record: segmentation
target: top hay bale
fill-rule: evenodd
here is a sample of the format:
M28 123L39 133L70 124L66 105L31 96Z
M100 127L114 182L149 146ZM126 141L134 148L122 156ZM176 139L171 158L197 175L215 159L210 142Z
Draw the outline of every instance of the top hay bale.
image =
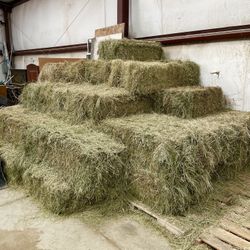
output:
M146 61L152 61L159 60L163 59L163 50L160 44L161 43L149 41L143 41L124 39L122 40L110 40L102 41L99 46L99 55L100 59L110 60L117 59L127 60Z

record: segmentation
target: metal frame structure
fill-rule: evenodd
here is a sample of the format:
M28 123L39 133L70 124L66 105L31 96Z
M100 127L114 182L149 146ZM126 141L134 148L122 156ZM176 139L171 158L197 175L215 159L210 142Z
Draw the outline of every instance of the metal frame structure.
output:
M177 45L182 44L201 43L205 43L219 41L231 40L250 39L250 24L248 25L234 26L211 29L193 31L169 34L147 37L141 37L135 39L148 40L153 40L161 42L165 46ZM46 48L29 49L27 50L14 51L13 56L20 56L40 54L54 54L61 53L82 52L87 51L87 43L79 44ZM13 8L30 0L15 0L9 4L0 1L0 7L8 14L4 14L5 21L6 35L6 43L8 48L11 48L11 34L10 15L12 8ZM125 36L128 37L129 35L129 0L117 0L117 23L125 23Z

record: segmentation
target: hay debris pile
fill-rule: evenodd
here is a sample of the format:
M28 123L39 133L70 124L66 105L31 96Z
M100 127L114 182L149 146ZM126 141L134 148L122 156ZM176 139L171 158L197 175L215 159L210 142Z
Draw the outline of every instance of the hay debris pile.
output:
M5 170L10 183L22 185L47 208L56 213L68 213L78 211L89 205L133 195L163 213L181 214L196 203L208 192L212 189L214 178L220 176L229 176L235 171L249 166L250 132L250 114L241 112L223 112L224 107L222 91L218 88L203 88L199 86L200 73L198 64L188 61L159 61L162 57L162 48L157 43L126 41L104 41L100 48L101 58L114 60L83 61L71 63L48 64L43 68L38 82L28 85L23 93L20 105L0 110L0 157L5 163ZM154 115L153 110L160 113Z

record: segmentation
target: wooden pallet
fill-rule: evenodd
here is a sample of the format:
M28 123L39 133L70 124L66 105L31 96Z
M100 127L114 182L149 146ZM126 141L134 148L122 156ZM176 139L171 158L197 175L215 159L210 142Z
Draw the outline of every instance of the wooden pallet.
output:
M250 250L250 231L248 227L244 225L243 226L229 220L224 220L218 227L211 229L208 233L204 233L200 238L202 242L206 243L206 244L215 249L222 250L228 250L235 249L246 250Z

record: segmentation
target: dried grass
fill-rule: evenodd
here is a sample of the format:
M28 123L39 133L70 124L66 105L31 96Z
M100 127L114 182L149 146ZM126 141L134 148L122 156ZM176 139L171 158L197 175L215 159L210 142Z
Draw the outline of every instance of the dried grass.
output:
M88 127L88 123L81 126L69 126L53 119L34 112L28 112L22 108L18 106L1 110L0 116L0 129L1 139L18 147L26 154L22 159L15 158L18 165L17 175L16 180L21 175L18 171L25 168L30 170L25 171L25 184L30 190L37 194L37 197L45 204L48 202L50 208L53 212L60 210L61 212L72 211L78 206L97 203L111 196L116 196L125 190L126 172L123 163L123 158L126 154L122 145L109 138L107 135L95 131ZM65 186L61 180L61 176L69 184L70 188L67 192L63 191ZM42 189L40 198L40 185L46 185ZM31 159L30 164L25 163ZM76 198L76 204L73 202Z
M173 88L167 89L156 94L153 99L155 100L155 108L154 106L156 112L174 115L183 118L194 118L211 114L216 112L221 111L225 108L225 103L223 95L221 88L217 87L205 87L196 86L192 87L185 87Z
M126 60L147 61L151 61L160 60L164 58L164 53L160 43L151 41L144 41L124 39L122 40L110 40L102 41L99 45L98 51L100 59L110 60L119 59Z
M92 119L95 121L99 121L107 117L119 117L139 113L150 112L152 109L152 105L150 101L142 97L131 96L124 88L111 88L103 84L97 86L88 84L81 85L73 84L69 84L37 83L33 84L29 84L23 91L22 96L22 104L26 107L34 111L45 112L52 114L55 118L62 118L71 123L77 124L82 122L87 119Z
M108 82L110 86L116 86L123 87L128 90L132 94L146 95L168 88L173 87L194 85L198 85L200 80L200 75L199 66L193 62L187 61L183 62L179 61L167 62L143 62L129 61L121 63L120 59L112 62L111 73Z
M96 61L92 60L84 60L80 61L74 62L52 63L46 64L43 68L39 76L39 82L45 81L54 82L54 83L58 82L67 83L71 82L72 83L80 83L80 84L88 82L94 84L100 84L105 82L108 80L110 73L110 62L100 60Z
M250 114L242 112L226 112L219 114L193 120L185 120L175 117L164 115L140 115L123 118L105 120L101 128L102 130L113 135L117 139L121 140L128 148L130 156L132 179L131 189L135 196L155 209L163 213L181 214L203 198L206 193L212 190L213 184L213 179L216 176L229 176L241 169L249 166L250 136Z

